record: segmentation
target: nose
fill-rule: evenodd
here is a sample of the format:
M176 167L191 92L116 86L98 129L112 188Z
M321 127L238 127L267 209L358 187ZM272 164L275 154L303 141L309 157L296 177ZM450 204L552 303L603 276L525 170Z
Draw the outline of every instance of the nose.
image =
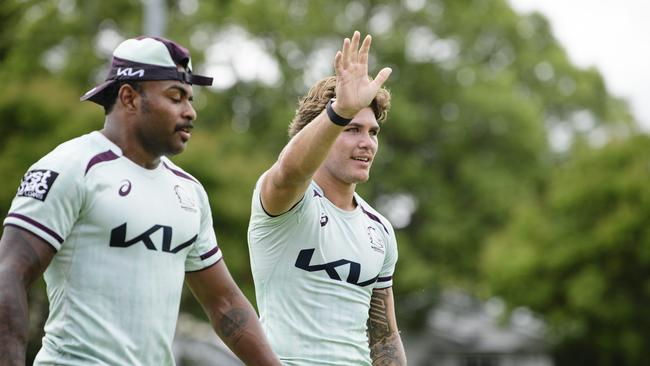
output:
M375 151L377 146L377 142L374 136L369 133L371 132L366 132L368 133L364 133L359 137L358 146L359 148L364 149L368 149L372 151Z
M197 115L196 111L193 106L188 100L185 104L186 106L183 111L183 113L182 117L187 120L192 121L196 120Z

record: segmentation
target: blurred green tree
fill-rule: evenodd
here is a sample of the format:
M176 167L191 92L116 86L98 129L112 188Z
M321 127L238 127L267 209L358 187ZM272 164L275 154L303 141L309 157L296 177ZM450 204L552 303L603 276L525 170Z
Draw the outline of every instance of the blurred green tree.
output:
M645 365L650 336L650 319L644 316L646 305L650 300L650 231L647 226L650 215L650 191L647 186L650 175L650 140L646 135L630 139L615 141L599 149L576 147L571 159L553 171L547 188L534 199L519 202L511 221L502 232L492 237L483 257L483 274L493 289L511 304L527 306L545 316L557 346L558 365Z

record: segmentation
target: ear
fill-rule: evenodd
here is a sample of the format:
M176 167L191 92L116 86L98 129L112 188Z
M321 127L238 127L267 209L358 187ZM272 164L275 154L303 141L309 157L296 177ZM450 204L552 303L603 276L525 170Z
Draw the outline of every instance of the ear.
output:
M140 100L141 96L132 86L128 84L124 84L119 88L117 99L117 103L121 104L123 108L130 112L136 111L140 104Z

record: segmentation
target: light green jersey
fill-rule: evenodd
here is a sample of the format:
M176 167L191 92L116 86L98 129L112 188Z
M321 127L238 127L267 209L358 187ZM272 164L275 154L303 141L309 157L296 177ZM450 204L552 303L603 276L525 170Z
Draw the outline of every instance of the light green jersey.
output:
M218 261L222 255L217 245L206 193L197 181L164 158L155 170L144 169L123 156L121 150L97 131L62 144L31 167L24 177L4 224L30 231L51 245L56 252L45 274L50 311L41 348L34 365L127 365L132 366L173 365L172 342L176 324L185 272L204 269Z
M250 257L261 323L273 348L285 365L371 365L366 329L372 289L390 287L397 257L397 248L393 229L389 222L355 193L357 208L352 211L341 210L327 199L314 181L300 202L287 213L274 217L267 214L261 205L258 181L252 200L252 210L248 233Z

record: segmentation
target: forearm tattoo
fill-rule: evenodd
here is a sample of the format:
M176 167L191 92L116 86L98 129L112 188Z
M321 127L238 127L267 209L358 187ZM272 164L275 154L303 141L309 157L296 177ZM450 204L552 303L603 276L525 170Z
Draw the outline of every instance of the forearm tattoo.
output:
M377 292L371 297L371 303L368 322L368 328L371 345L386 338L391 332L390 325L387 316L386 300L385 295Z
M232 342L236 342L243 335L245 326L249 319L250 315L248 311L244 309L239 308L235 308L226 312L220 321L219 328L223 336L228 340Z
M392 344L383 344L381 349L375 350L371 350L371 357L373 366L393 366L397 365L401 366L406 364L402 362L401 353L400 349L396 346Z
M396 329L392 329L388 316L388 294L381 291L375 291L371 299L371 304L367 326L369 339L370 351L373 366L405 365L405 358L399 336Z

